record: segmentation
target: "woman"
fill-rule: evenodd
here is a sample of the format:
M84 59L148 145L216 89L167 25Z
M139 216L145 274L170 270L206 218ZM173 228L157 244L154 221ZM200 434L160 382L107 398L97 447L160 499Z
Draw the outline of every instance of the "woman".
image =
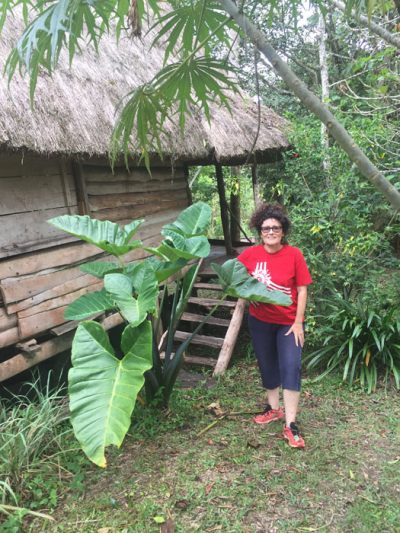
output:
M285 418L286 422L282 434L292 448L304 448L304 440L300 434L296 421L301 382L301 354L304 343L304 329L303 324L307 298L307 287L312 280L302 253L299 249L284 243L284 239L290 229L290 222L280 205L261 204L252 215L250 223L260 236L262 244L250 247L238 256L238 260L244 264L251 275L266 285L268 289L281 291L290 296L293 303L288 307L269 304L251 304L249 311L249 328L261 375L262 383L266 390L268 403L264 412L253 419L255 423L264 424ZM284 411L280 408L279 401L280 386L283 390Z

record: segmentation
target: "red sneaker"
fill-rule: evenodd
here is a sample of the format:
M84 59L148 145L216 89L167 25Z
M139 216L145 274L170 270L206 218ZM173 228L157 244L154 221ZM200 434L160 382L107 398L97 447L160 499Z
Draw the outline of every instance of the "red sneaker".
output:
M274 421L284 418L284 413L282 409L280 408L276 409L272 409L270 405L268 404L267 403L265 410L262 414L256 415L253 419L254 422L258 424L267 424Z
M296 424L292 422L289 427L285 425L283 430L283 434L284 438L288 441L289 446L295 448L304 448L305 444L304 440L301 436L298 428Z

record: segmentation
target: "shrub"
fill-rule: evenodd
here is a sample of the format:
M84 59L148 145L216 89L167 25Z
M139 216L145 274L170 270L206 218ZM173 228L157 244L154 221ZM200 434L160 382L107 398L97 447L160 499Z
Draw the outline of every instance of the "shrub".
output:
M324 337L323 346L305 357L307 368L326 367L317 379L321 379L336 368L340 369L343 374L343 381L347 381L351 386L355 381L360 380L360 385L370 393L376 389L378 378L382 375L386 381L393 376L396 387L400 389L400 319L396 307L383 304L379 308L366 305L361 299L353 302L337 296L325 302L326 313L320 317L323 323L320 328L320 334Z

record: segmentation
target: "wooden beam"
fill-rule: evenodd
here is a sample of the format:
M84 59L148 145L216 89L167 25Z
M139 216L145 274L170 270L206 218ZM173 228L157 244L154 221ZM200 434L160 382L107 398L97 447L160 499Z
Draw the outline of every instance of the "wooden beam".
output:
M78 203L78 213L81 215L90 214L90 208L87 191L85 180L82 170L82 166L80 162L74 160L71 165L72 165L72 171L75 183Z
M215 164L216 173L217 185L219 197L221 218L223 230L225 244L227 255L230 256L234 255L230 231L230 226L228 205L226 200L225 187L223 175L223 170L220 164Z
M21 352L0 364L0 383L36 365L41 362L54 356L62 352L70 349L75 331L70 331L63 335L50 340L38 345L38 348L32 357L28 358ZM118 312L106 318L100 322L106 330L110 329L120 324L124 321Z
M18 327L11 327L10 329L0 332L0 348L2 348L14 344L20 340L19 332Z
M32 358L28 358L21 353L7 360L0 364L0 382L4 381L55 355L70 348L74 334L74 332L70 332L65 335L56 338L43 343L40 346Z
M200 335L197 334L193 336L192 340L189 343L194 344L205 346L216 348L222 347L224 340L223 338L213 337L212 336ZM180 341L184 341L193 334L189 332L176 331L174 336L174 340Z
M260 187L258 179L258 170L257 165L256 163L251 166L252 178L253 195L254 201L255 206L257 207L262 203L262 199L260 193Z
M240 196L240 167L236 166L231 168L231 173L233 180L235 186L231 188L230 201L230 212L231 216L230 223L231 239L232 243L240 241L241 237L241 232L240 223L241 219Z
M198 324L205 318L203 315L192 313L184 312L181 317L181 321L192 322ZM206 324L225 327L229 327L230 323L230 320L221 318L210 316L205 323Z
M226 334L225 339L216 364L213 375L215 376L223 374L227 368L229 364L236 342L239 333L243 318L246 302L245 300L239 299L232 317L231 322Z
M221 301L220 299L207 298L195 297L190 297L188 300L189 303L194 303L201 306L208 307L212 307L217 304L218 304L223 307L229 307L234 308L236 305L236 301L232 301L226 300Z

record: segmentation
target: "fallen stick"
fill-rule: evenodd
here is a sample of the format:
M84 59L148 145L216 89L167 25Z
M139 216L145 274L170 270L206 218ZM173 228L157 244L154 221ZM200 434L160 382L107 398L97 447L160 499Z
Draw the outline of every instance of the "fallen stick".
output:
M205 428L199 432L196 436L200 436L205 433L220 422L222 420L228 417L233 416L237 416L245 414L254 414L254 411L242 411L238 412L227 412L220 416Z

